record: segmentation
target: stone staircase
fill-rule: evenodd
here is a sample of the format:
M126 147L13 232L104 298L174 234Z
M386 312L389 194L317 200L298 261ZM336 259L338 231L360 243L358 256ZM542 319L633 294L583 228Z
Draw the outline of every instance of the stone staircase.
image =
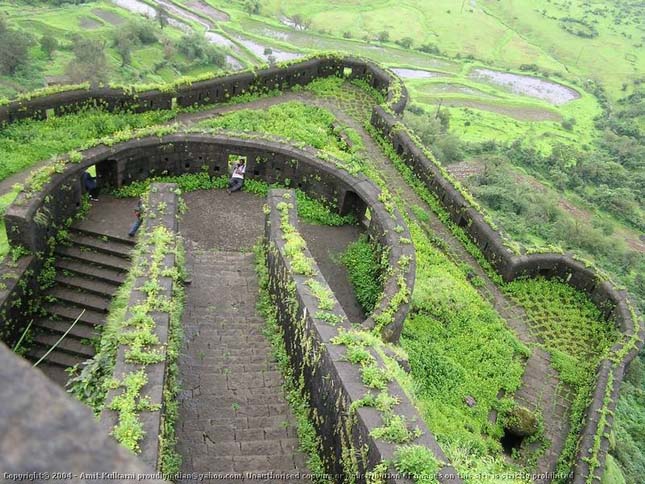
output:
M183 456L182 472L187 474L211 472L221 477L247 477L234 482L257 482L248 473L264 473L265 477L258 482L302 482L304 478L294 476L307 472L306 457L299 451L294 419L282 389L283 380L271 351L271 345L263 333L264 321L256 309L258 290L253 254L221 251L207 251L188 249L188 268L193 280L188 289L183 319L184 345L179 361L182 391L177 426L178 450ZM266 473L273 473L275 478L267 480Z
M97 329L104 324L111 300L118 287L124 280L130 265L130 253L134 245L134 240L106 235L83 227L82 222L70 228L69 245L60 245L55 251L55 284L44 292L42 297L45 314L34 321L32 326L34 335L32 344L26 356L35 363L48 351L69 328L84 309L85 311L77 323L60 343L38 366L46 375L61 385L65 385L68 378L65 369L80 363L94 355L94 348L88 341L97 335Z

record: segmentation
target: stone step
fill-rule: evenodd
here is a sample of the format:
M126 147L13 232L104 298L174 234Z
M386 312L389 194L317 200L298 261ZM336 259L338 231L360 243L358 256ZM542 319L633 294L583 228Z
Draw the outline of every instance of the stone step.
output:
M56 255L83 262L97 265L123 272L127 271L130 265L129 261L118 256L85 250L82 250L78 247L62 247L58 246L55 251Z
M55 364L51 364L43 360L35 369L40 371L51 380L59 385L60 387L65 388L66 384L69 379L69 375L65 370L66 366L60 366ZM35 363L36 360L31 363Z
M132 248L132 244L126 244L122 242L107 238L107 236L101 236L99 237L83 233L71 232L69 238L73 245L76 246L88 248L98 252L104 253L127 259L129 259Z
M56 349L51 352L43 362L52 365L54 365L65 368L70 367L83 362L87 359L79 355L73 355ZM26 355L27 358L35 363L48 351L48 348L38 345L33 345Z
M55 286L55 287L47 291L45 295L54 297L58 300L66 304L101 312L107 312L110 303L110 299L96 295L67 288Z
M136 246L135 245L135 240L126 237L122 237L114 235L106 234L92 230L82 226L82 221L77 224L70 226L70 232L78 234L92 237L104 240L106 239L112 241L125 245L132 247Z
M117 286L123 283L125 279L125 274L121 271L106 268L71 259L59 259L54 263L57 270L64 273L66 271L70 273L77 274L84 277L98 280Z
M62 335L69 329L73 321L69 320L57 320L46 318L44 318L35 323L35 327L43 328L57 334ZM83 323L79 320L68 334L70 336L81 339L90 339L96 337L99 333L94 327Z
M74 289L78 289L89 293L94 294L108 298L112 298L116 291L117 287L111 284L105 282L78 276L69 276L61 274L56 274L55 281L58 285Z
M74 321L78 317L82 310L76 307L72 307L57 303L49 303L44 305L45 310L56 319L60 319ZM93 326L103 325L105 321L105 313L93 310L87 309L86 310L79 320L79 324L82 323Z
M55 351L59 351L79 356L82 360L94 356L95 352L93 346L81 343L80 339L68 335L57 345ZM42 333L35 336L33 341L47 349L51 348L59 339L61 335L53 333Z

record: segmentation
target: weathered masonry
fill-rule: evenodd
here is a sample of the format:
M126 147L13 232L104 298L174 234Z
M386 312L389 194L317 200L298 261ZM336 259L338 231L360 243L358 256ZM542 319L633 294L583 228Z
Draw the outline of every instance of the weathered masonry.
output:
M429 153L425 151L401 123L397 115L402 113L407 101L407 93L401 81L391 73L369 61L335 55L323 55L290 64L199 81L195 83L139 92L108 88L101 89L75 88L49 95L34 94L28 99L17 100L0 107L0 124L27 118L41 119L78 110L89 105L101 106L110 111L128 109L137 112L181 106L203 105L225 101L239 94L303 85L317 78L332 76L364 79L367 83L387 95L385 105L373 107L372 123L392 144L397 153L412 166L416 174L446 207L453 221L464 229L503 278L508 281L521 277L557 277L588 293L608 318L614 319L623 336L612 350L612 356L600 363L596 391L588 408L574 471L576 484L601 476L609 444L608 435L620 385L626 367L642 347L645 329L629 305L627 295L602 278L595 270L564 254L515 254L506 247L502 236L489 225L477 208L455 186ZM6 219L10 240L37 251L42 250L48 226L35 227L34 219L72 213L80 196L80 181L71 178L65 186L66 195L57 195L47 213L39 204L15 205L7 210ZM19 329L15 323L22 309L14 302L33 293L33 274L39 271L39 262L36 256L27 256L18 261L17 267L0 269L17 277L7 277L6 287L0 291L0 331L5 341L11 341ZM105 158L99 172L103 180L116 185L149 176L153 170L163 171L162 166L171 165L184 172L198 169L185 164L187 159L158 153L152 159L136 153L137 142L132 142L130 155L133 166L139 163L136 170L129 170L127 161ZM344 187L328 192L339 204L342 210L363 210L361 203ZM406 309L403 304L383 336L396 341ZM285 180L287 167L270 166L263 176L257 162L258 177L273 180ZM108 148L100 147L86 152L86 159L109 152ZM213 165L225 169L222 161ZM253 157L252 141L247 141ZM269 173L274 167L284 171ZM310 183L302 179L303 189ZM70 205L66 199L75 201Z
M300 256L311 263L311 273L303 274L297 270L293 260L286 250L286 225L296 235L298 224L295 206L295 191L270 190L266 226L267 261L269 270L269 289L277 309L277 318L282 330L296 381L304 377L304 392L314 415L314 421L322 441L322 455L329 473L336 475L357 475L357 482L365 482L365 475L383 461L392 461L396 445L373 437L371 433L385 422L379 410L360 405L366 395L376 396L377 391L371 390L361 381L360 366L348 361L345 348L333 342L340 332L351 328L348 319L306 247L302 248ZM446 457L414 407L396 382L389 382L387 392L399 400L392 412L404 417L408 425L418 428L421 434L408 443L428 447L439 462L448 462ZM454 468L444 464L439 482L462 482ZM390 469L388 482L410 482L405 477L397 477L395 469ZM318 295L323 292L331 298L323 308ZM377 366L383 368L384 364L376 353L372 353Z

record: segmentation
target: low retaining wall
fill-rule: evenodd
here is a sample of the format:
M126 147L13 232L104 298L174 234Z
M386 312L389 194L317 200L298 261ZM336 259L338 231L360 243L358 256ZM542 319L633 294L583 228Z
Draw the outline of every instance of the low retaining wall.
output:
M304 382L304 392L314 415L313 419L322 442L322 457L330 474L342 477L335 482L352 482L347 473L356 472L356 482L365 483L366 473L382 462L393 459L397 445L373 437L369 434L384 423L380 412L373 408L357 406L358 402L369 393L376 395L377 391L369 389L361 380L360 366L347 361L344 347L331 342L341 329L351 329L346 316L306 247L302 248L302 256L311 262L312 271L310 275L300 275L293 268L290 257L285 252L284 232L281 225L282 210L287 210L288 223L297 230L298 225L295 206L295 191L271 190L268 199L268 212L266 222L267 261L269 272L269 288L277 310L278 323L283 330L286 347L294 373L293 377L296 382L302 377ZM421 435L407 443L426 446L438 461L443 463L438 480L443 483L458 483L462 482L453 468L446 464L447 458L398 384L390 381L387 388L389 394L398 398L399 402L394 408L394 413L405 416L409 426L419 428ZM321 319L319 300L309 285L312 280L318 285L318 290L327 292L333 302L326 312L334 314L341 322L334 325ZM386 482L410 482L407 478L396 475L395 469L390 469ZM384 364L377 354L372 353L379 367L384 369Z
M169 109L175 106L186 107L224 102L235 96L251 92L261 92L276 89L287 89L299 85L304 85L318 78L333 76L341 76L364 79L373 87L384 92L389 88L392 78L390 74L376 64L362 59L335 54L328 54L257 70L251 70L175 86L169 85L154 89L139 92L118 88L76 88L42 96L37 92L29 99L16 100L0 107L0 125L26 119L44 119L51 116L76 112L88 106L99 106L111 112L126 110L134 112ZM395 112L401 112L408 97L401 83L396 91L387 95Z
M410 304L407 300L394 309L390 304L392 297L399 291L402 279L405 292L409 295L413 291L415 272L415 255L413 245L400 242L411 238L407 226L395 208L388 209L379 199L381 190L363 176L353 176L331 163L317 158L315 152L297 149L285 143L259 138L246 139L229 136L179 133L162 137L149 137L130 141L109 147L102 146L86 150L80 162L67 164L62 172L56 174L39 192L32 195L21 194L5 212L5 222L10 243L15 246L20 245L34 251L42 250L53 231L52 226L70 217L80 205L82 194L81 174L92 165L96 165L100 185L117 187L163 173L174 175L204 172L204 167L212 177L229 173L229 156L244 156L247 160L247 178L262 180L268 183L289 183L313 197L338 207L341 213L353 213L361 221L369 207L370 213L368 232L381 246L389 248L389 265L391 269L384 282L384 292L388 297L382 298L372 315L364 324L372 327L380 314L387 315L388 323L383 326L383 336L390 341L397 341ZM38 224L35 213L48 213L48 225ZM400 269L400 258L410 261L404 274Z
M159 301L173 301L173 277L166 275L176 269L176 256L173 252L165 254L162 260L153 262L155 254L144 251L153 247L155 242L152 238L156 229L161 228L168 232L173 240L172 247L176 249L178 233L177 219L179 198L176 185L157 183L151 185L146 206L144 225L140 234L131 270L149 269L155 263L155 271L159 274L157 280L152 282L150 270L136 275L125 315L126 322L135 314L141 314L140 305L149 303L151 297ZM167 347L169 339L171 311L162 307L153 307L147 314L152 320L154 334L158 339L159 344L147 345L144 351L158 354L162 360L156 363L144 364L129 362L127 355L132 348L125 343L118 346L112 378L121 383L127 376L144 370L148 382L143 387L136 401L140 403L146 401L155 408L140 411L138 417L143 426L144 436L139 443L141 460L154 469L159 469L161 427L163 416L163 396L167 371ZM110 389L105 400L105 406L100 416L100 424L106 435L111 433L119 423L119 413L109 408L111 403L124 393L124 387ZM156 281L160 290L150 295L145 292L145 284ZM137 327L123 326L123 334L137 331Z
M0 341L12 347L18 340L30 321L35 308L30 306L36 299L39 292L37 279L42 267L42 257L33 255L26 255L14 262L7 258L0 266Z

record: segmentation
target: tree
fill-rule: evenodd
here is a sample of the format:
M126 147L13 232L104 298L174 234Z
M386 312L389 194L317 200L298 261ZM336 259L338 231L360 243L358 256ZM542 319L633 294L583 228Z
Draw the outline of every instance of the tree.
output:
M377 40L380 42L387 42L389 39L389 32L387 31L380 31L377 36Z
M94 84L107 81L108 69L107 59L105 51L105 41L84 37L77 34L72 40L72 47L75 57L68 65L65 72L71 77L74 82L83 82L88 81Z
M6 22L3 16L0 16L0 73L11 75L15 73L17 69L28 61L29 55L29 48L33 42L32 37L25 33L17 30L11 29Z
M413 44L413 39L409 37L404 37L404 38L397 40L396 43L404 48L409 49Z
M156 18L159 23L161 29L168 25L169 22L168 17L168 13L164 6L160 4L157 4L156 9Z
M41 48L50 60L51 59L55 50L58 48L58 42L56 38L49 34L44 34L40 41Z
M261 8L259 0L246 0L244 3L245 10L250 14L255 15L259 14Z
M207 41L204 36L196 32L189 35L185 35L177 42L177 50L191 61L202 64L213 64L219 67L224 67L226 64L226 55L222 50Z
M300 14L294 14L290 19L296 29L301 30L307 30L311 25L311 21L310 19L306 19Z
M119 30L115 35L115 40L114 44L115 48L121 57L122 59L122 66L131 65L132 40L130 36L127 31L123 30Z

